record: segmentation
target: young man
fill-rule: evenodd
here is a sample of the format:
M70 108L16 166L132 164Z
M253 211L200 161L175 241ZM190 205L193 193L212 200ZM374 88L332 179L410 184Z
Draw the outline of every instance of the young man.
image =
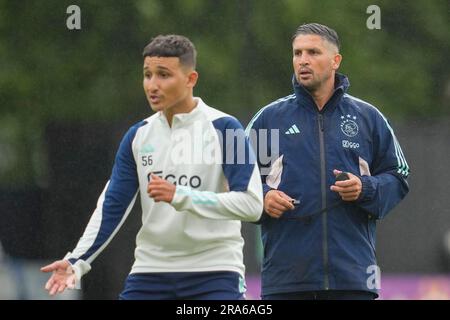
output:
M193 98L193 90L199 74L195 71L196 51L190 40L180 35L157 36L144 48L143 87L149 103L155 114L131 127L124 137L117 153L111 177L99 199L96 209L75 249L62 259L42 268L43 272L54 272L45 286L51 295L74 285L91 268L90 264L109 242L125 220L139 194L142 206L142 226L136 237L135 261L120 298L125 299L243 299L245 290L243 256L243 239L240 232L241 221L258 221L263 208L262 189L259 171L241 125L235 118L208 106L199 98Z
M293 80L294 94L271 103L255 115L248 128L254 146L258 151L258 161L262 174L264 194L264 212L261 219L264 250L264 259L262 269L262 299L372 299L377 296L379 272L375 254L375 234L376 220L384 217L408 192L407 176L410 170L391 127L384 116L372 105L346 93L349 86L347 77L336 72L340 65L342 58L339 52L339 40L335 31L323 25L313 23L299 26L292 39L294 76ZM269 161L264 161L260 154L262 148L279 154ZM268 135L260 135L261 129L267 130ZM272 141L275 134L279 134L279 140Z

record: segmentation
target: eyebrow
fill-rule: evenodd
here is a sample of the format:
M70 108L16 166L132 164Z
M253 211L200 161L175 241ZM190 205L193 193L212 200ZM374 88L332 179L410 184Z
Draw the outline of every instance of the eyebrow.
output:
M314 52L319 54L323 54L324 52L325 51L317 47L310 47L312 48L295 49L293 50L293 54L294 54L305 51L308 52Z

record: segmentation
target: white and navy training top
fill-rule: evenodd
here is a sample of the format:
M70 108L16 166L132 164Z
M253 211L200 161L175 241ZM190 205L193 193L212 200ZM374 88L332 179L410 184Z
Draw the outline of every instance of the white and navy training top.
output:
M263 197L261 179L254 155L239 121L229 115L208 106L199 98L195 98L197 105L190 113L174 115L171 128L163 113L159 112L130 128L122 140L116 156L111 176L98 200L97 206L86 228L75 249L66 255L79 279L90 270L92 262L108 244L124 222L132 208L137 196L140 197L142 209L142 225L136 238L135 260L130 273L172 272L235 271L244 276L245 268L243 262L243 239L241 235L241 221L258 221L263 209ZM176 191L172 203L156 202L147 194L147 186L152 173L176 184Z

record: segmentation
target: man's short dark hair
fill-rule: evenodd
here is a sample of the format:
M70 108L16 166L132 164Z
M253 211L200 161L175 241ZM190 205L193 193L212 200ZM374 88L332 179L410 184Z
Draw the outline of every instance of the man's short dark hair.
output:
M302 35L318 35L329 42L335 45L339 51L340 47L340 43L339 38L336 31L324 25L316 23L311 23L305 24L299 26L292 37L293 42L297 36Z
M191 41L186 37L179 35L159 35L154 38L151 41L144 49L143 53L143 57L179 57L181 65L191 67L195 69L196 65L196 55L197 55L195 47Z

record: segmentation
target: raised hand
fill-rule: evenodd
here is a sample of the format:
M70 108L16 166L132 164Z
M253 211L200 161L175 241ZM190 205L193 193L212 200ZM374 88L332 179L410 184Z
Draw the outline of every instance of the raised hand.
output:
M43 272L53 272L53 273L45 285L45 289L49 291L49 294L53 296L57 293L61 293L67 288L73 289L75 286L75 280L76 282L75 274L72 269L70 263L66 260L59 260L41 268L40 270Z
M266 213L270 216L274 218L280 218L285 211L294 209L294 205L292 203L293 198L291 198L283 192L278 190L270 190L266 195L264 199L264 209Z
M362 183L359 177L348 172L347 173L349 180L337 181L336 180L335 184L330 187L331 190L338 193L343 201L354 201L358 199L361 193L362 189ZM342 172L338 170L333 170L333 174L336 176Z
M176 190L176 186L168 181L157 176L151 173L151 178L147 188L147 192L156 202L163 201L169 203L172 201Z

